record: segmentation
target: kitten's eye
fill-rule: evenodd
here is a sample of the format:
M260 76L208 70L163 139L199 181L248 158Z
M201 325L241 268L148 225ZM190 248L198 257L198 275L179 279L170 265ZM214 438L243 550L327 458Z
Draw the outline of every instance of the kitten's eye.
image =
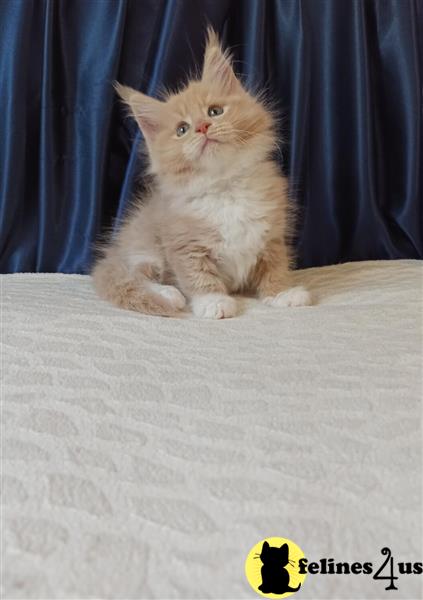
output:
M178 137L181 137L186 134L190 127L189 123L183 122L179 124L176 129L176 133Z
M223 107L215 105L214 106L210 106L208 109L208 114L210 117L214 117L222 115L224 111Z

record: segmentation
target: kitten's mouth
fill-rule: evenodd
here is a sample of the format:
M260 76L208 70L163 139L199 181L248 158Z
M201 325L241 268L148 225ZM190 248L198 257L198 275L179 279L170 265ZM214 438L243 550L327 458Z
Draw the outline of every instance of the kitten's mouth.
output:
M200 155L201 156L204 152L207 147L211 145L214 145L220 143L218 140L212 138L206 137L201 148Z

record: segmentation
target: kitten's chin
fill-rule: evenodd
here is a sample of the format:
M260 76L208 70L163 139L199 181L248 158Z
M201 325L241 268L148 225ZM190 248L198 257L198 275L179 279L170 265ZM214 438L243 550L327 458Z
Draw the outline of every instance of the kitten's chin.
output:
M156 174L159 179L168 186L176 185L178 188L193 184L198 185L198 180L218 180L237 173L239 171L243 171L251 165L256 163L255 156L253 161L247 152L246 154L244 147L240 153L240 148L228 142L224 142L219 140L209 140L201 149L200 153L196 159L182 163L175 168L175 163L172 167L161 165Z
M205 157L215 156L219 149L219 147L222 143L218 140L210 138L206 138L201 147L199 153L198 158L199 160Z
M239 151L240 149L227 142L217 141L214 143L208 143L201 154L198 160L199 168L213 172L217 172L223 174L228 170L232 170L235 165L241 162L244 162L245 153Z

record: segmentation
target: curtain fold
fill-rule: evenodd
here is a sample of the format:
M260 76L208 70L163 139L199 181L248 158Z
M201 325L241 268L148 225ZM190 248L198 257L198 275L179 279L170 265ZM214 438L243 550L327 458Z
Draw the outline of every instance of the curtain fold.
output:
M88 272L93 259L94 242L124 216L134 190L140 185L143 166L138 150L141 136L116 99L112 84L116 80L151 94L176 86L201 65L206 24L210 22L233 52L236 69L252 89L265 89L281 115L279 160L283 171L290 176L292 199L299 209L295 244L300 268L354 260L423 258L422 157L422 4L415 0L149 0L1 0L0 9L0 272L33 271Z

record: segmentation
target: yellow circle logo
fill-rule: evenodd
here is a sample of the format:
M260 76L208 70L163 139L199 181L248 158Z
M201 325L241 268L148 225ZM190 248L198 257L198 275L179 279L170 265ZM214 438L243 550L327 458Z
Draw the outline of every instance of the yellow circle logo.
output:
M297 592L301 587L307 575L299 573L299 560L305 556L300 547L290 540L279 537L270 537L257 543L250 551L245 562L245 571L248 582L257 593L265 597L274 598L285 598Z

